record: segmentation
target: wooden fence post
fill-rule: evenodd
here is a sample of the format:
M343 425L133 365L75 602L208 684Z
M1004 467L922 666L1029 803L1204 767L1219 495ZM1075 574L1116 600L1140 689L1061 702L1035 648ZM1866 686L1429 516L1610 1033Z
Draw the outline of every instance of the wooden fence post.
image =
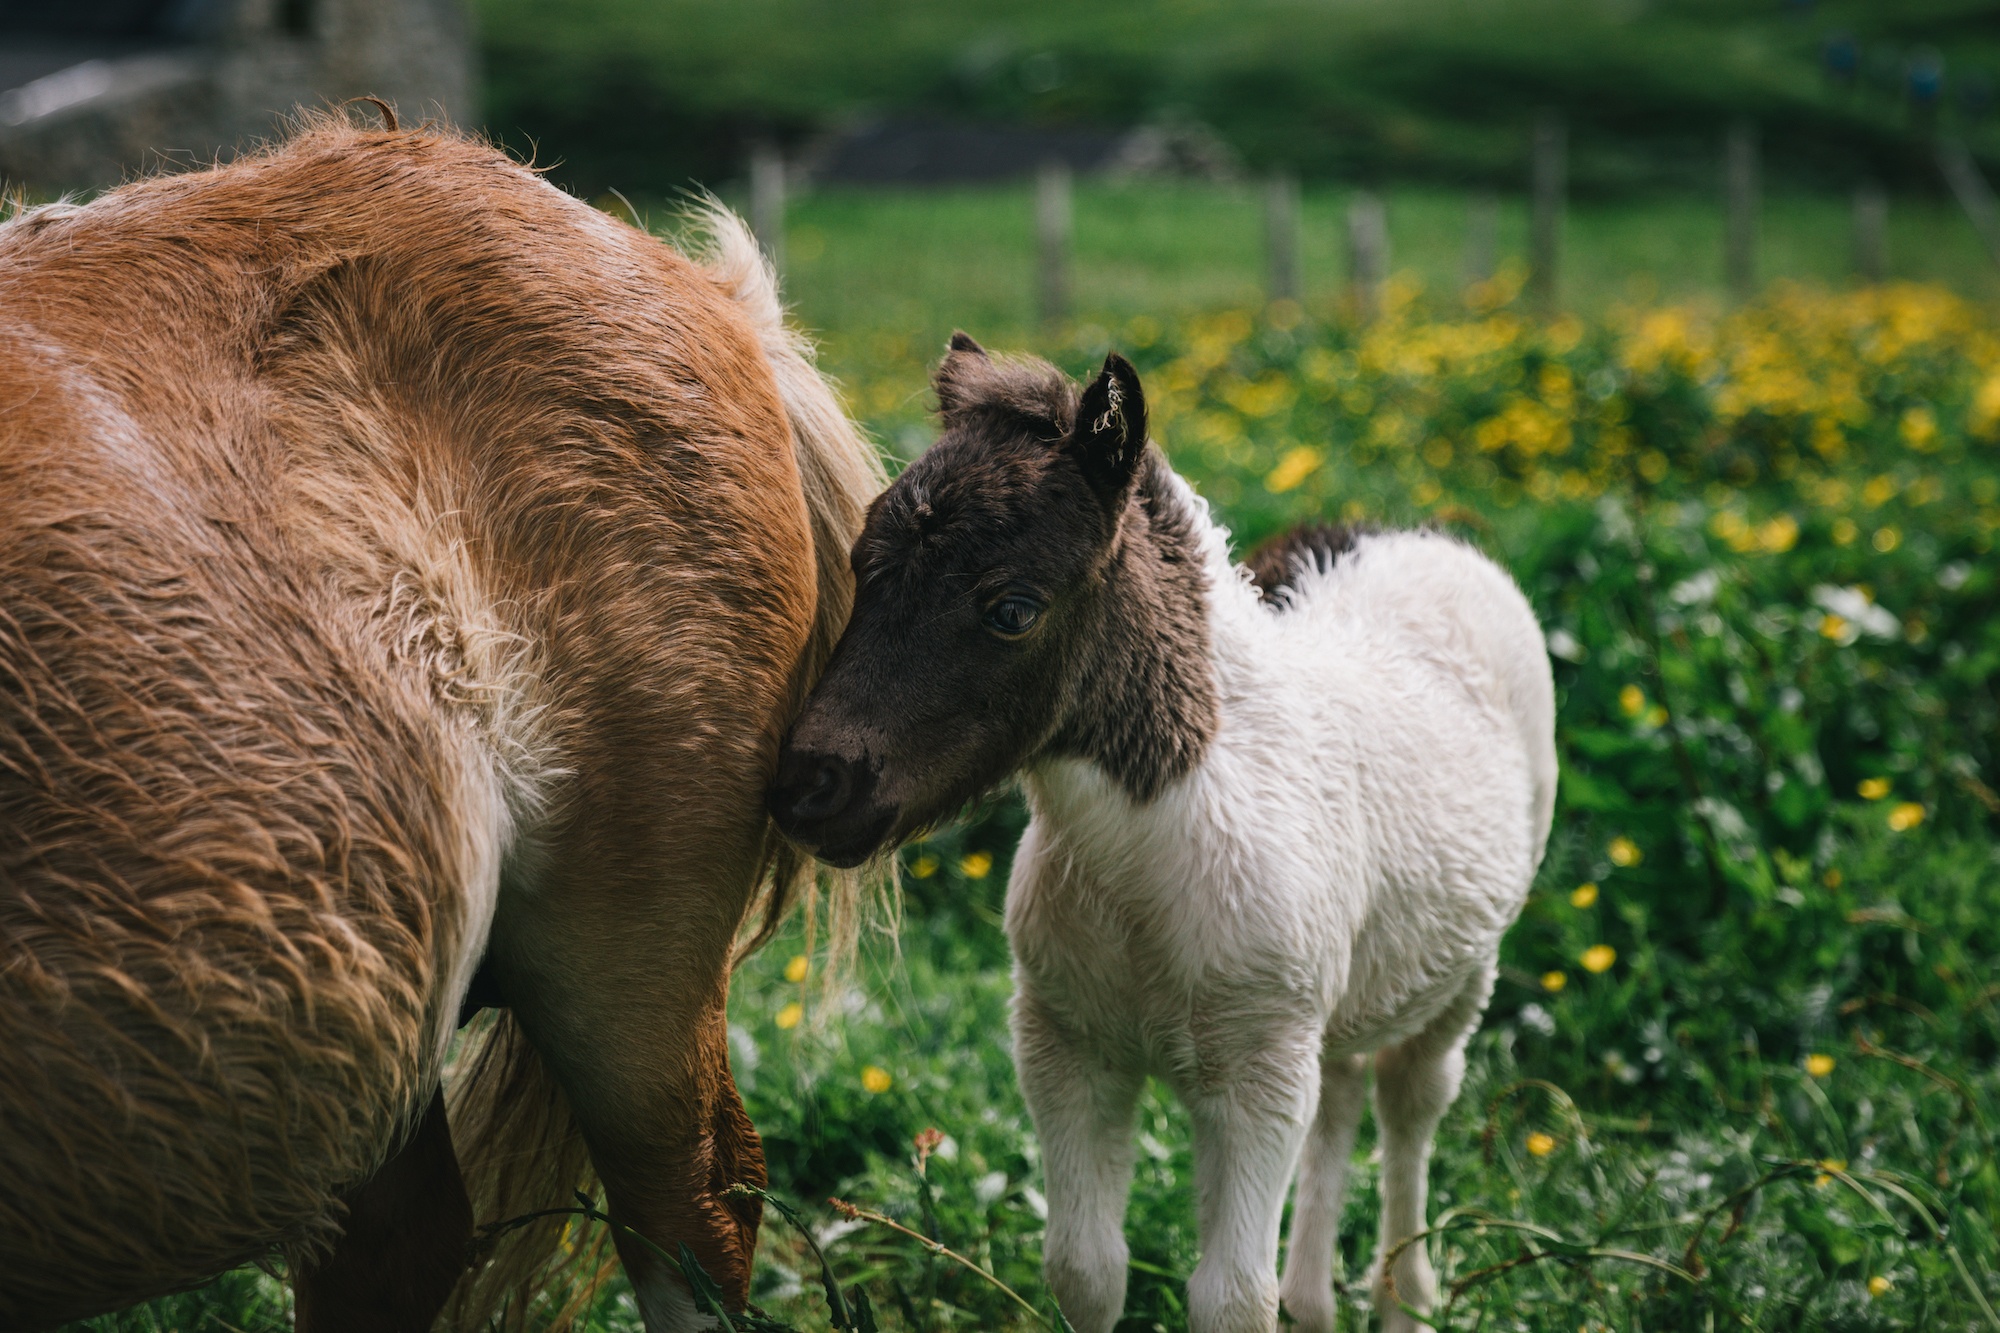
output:
M1969 151L1958 140L1941 140L1937 152L1939 164L1952 190L1996 263L2000 265L2000 222L1992 192Z
M1857 188L1853 200L1853 219L1854 267L1859 277L1870 284L1884 282L1887 272L1887 225L1888 197L1880 185L1869 183Z
M753 150L751 161L751 226L773 269L783 272L786 198L786 171L783 157L770 144L758 144Z
M1035 215L1038 259L1037 276L1038 315L1044 327L1055 327L1067 316L1069 304L1069 255L1072 227L1071 174L1067 164L1051 161L1043 165L1037 176Z
M1299 302L1304 298L1300 260L1300 204L1298 180L1290 174L1280 173L1270 177L1266 189L1266 228L1268 275L1268 300Z
M1725 246L1725 278L1732 297L1739 302L1749 300L1754 293L1759 182L1758 177L1758 145L1754 126L1744 120L1731 125L1725 140L1724 165L1726 223Z
M1558 266L1560 235L1566 183L1566 128L1557 111L1545 108L1535 117L1531 155L1531 219L1529 291L1534 304L1545 317L1554 314L1558 301Z
M1469 201L1463 276L1463 285L1468 288L1491 280L1495 275L1498 265L1499 198L1496 192L1489 189L1474 193Z
M1390 259L1385 207L1380 197L1371 191L1363 190L1356 193L1349 206L1347 220L1350 302L1358 320L1367 322L1377 318L1383 310L1383 289L1389 270Z

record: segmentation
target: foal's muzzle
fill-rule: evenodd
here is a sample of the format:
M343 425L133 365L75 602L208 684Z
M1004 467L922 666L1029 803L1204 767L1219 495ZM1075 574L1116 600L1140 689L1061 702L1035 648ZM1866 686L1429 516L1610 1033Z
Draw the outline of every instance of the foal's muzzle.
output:
M878 851L895 820L896 808L879 806L873 798L877 784L875 767L834 754L802 749L787 744L781 753L777 776L767 798L770 812L784 834L823 860L840 867L856 866Z

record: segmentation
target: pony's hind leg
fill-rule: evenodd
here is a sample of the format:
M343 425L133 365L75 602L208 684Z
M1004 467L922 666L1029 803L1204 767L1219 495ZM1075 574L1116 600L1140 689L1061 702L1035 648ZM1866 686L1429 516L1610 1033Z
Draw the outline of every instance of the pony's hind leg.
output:
M1375 1295L1384 1333L1416 1333L1420 1326L1403 1307L1429 1312L1436 1299L1436 1278L1422 1241L1404 1245L1391 1269L1383 1266L1391 1251L1426 1227L1428 1165L1433 1137L1445 1111L1456 1098L1465 1069L1464 1046L1491 992L1493 971L1481 971L1426 1028L1404 1042L1381 1049L1376 1056L1375 1114L1382 1144L1381 1221L1375 1267Z
M1129 1259L1122 1223L1134 1165L1134 1118L1141 1078L1110 1068L1081 1051L1025 987L1016 1001L1014 1032L1017 1073L1040 1143L1048 1205L1045 1272L1064 1316L1078 1333L1109 1333L1123 1311Z
M1333 1257L1344 1200L1348 1168L1365 1099L1366 1059L1362 1056L1328 1057L1322 1059L1318 1108L1301 1157L1288 1250L1280 1290L1281 1301L1299 1333L1330 1333L1334 1326Z
M348 1212L343 1235L323 1262L295 1272L296 1333L428 1333L467 1263L474 1218L452 1144L440 1087L408 1140L375 1174L345 1196Z

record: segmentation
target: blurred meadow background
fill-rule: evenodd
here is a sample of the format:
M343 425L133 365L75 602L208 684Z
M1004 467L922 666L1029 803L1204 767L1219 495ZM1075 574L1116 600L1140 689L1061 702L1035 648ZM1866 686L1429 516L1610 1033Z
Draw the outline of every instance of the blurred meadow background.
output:
M1444 526L1510 567L1545 621L1558 689L1562 781L1555 836L1435 1155L1431 1247L1448 1296L1433 1322L1447 1330L2000 1330L2000 567L2000 243L1983 180L2000 167L2000 17L1971 0L1263 0L1080 7L1016 0L961 7L781 0L481 0L486 126L605 210L674 236L678 191L699 184L753 215L781 267L786 298L894 467L930 440L928 372L953 327L1084 373L1115 347L1142 371L1160 444L1247 545L1307 517ZM851 972L832 980L800 920L738 972L732 1009L735 1071L784 1199L883 1330L1057 1327L1039 1272L1043 1182L1007 1054L1008 957L999 917L1021 803L1003 794L900 856L900 908L884 904ZM1126 1333L1185 1329L1184 1282L1197 1257L1185 1117L1158 1089L1143 1103ZM868 180L825 165L884 126L972 126L1024 136L1025 170ZM799 1229L768 1211L751 1328L831 1326L820 1261ZM92 1323L98 1329L269 1328L285 1320L283 1285L249 1269L208 1290ZM1051 167L1068 128L1152 128L1192 165L1120 172ZM1344 1329L1367 1329L1376 1171L1364 1127L1343 1234ZM637 1328L631 1297L615 1279L594 1294L580 1328ZM906 1230L832 1209L836 1196Z

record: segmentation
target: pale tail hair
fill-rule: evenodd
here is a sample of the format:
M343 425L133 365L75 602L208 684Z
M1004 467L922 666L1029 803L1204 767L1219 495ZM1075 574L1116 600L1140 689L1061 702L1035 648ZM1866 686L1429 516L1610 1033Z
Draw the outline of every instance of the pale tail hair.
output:
M786 324L775 275L745 223L720 203L708 198L691 210L692 252L712 281L737 302L757 332L787 416L810 519L817 569L817 612L790 706L799 707L845 625L854 598L847 556L871 500L886 484L880 456L848 416L817 366L811 342ZM486 1014L466 1032L453 1065L448 1096L453 1137L476 1219L484 1225L572 1203L578 1189L596 1198L599 1186L566 1099L510 1014ZM616 1257L604 1228L555 1217L505 1234L456 1290L439 1326L463 1330L548 1328L572 1325L612 1270ZM837 976L853 953L862 912L864 874L826 872L772 831L768 832L767 870L754 925L746 928L745 954L767 940L793 905L804 904L809 939L824 928L830 965L822 975Z

